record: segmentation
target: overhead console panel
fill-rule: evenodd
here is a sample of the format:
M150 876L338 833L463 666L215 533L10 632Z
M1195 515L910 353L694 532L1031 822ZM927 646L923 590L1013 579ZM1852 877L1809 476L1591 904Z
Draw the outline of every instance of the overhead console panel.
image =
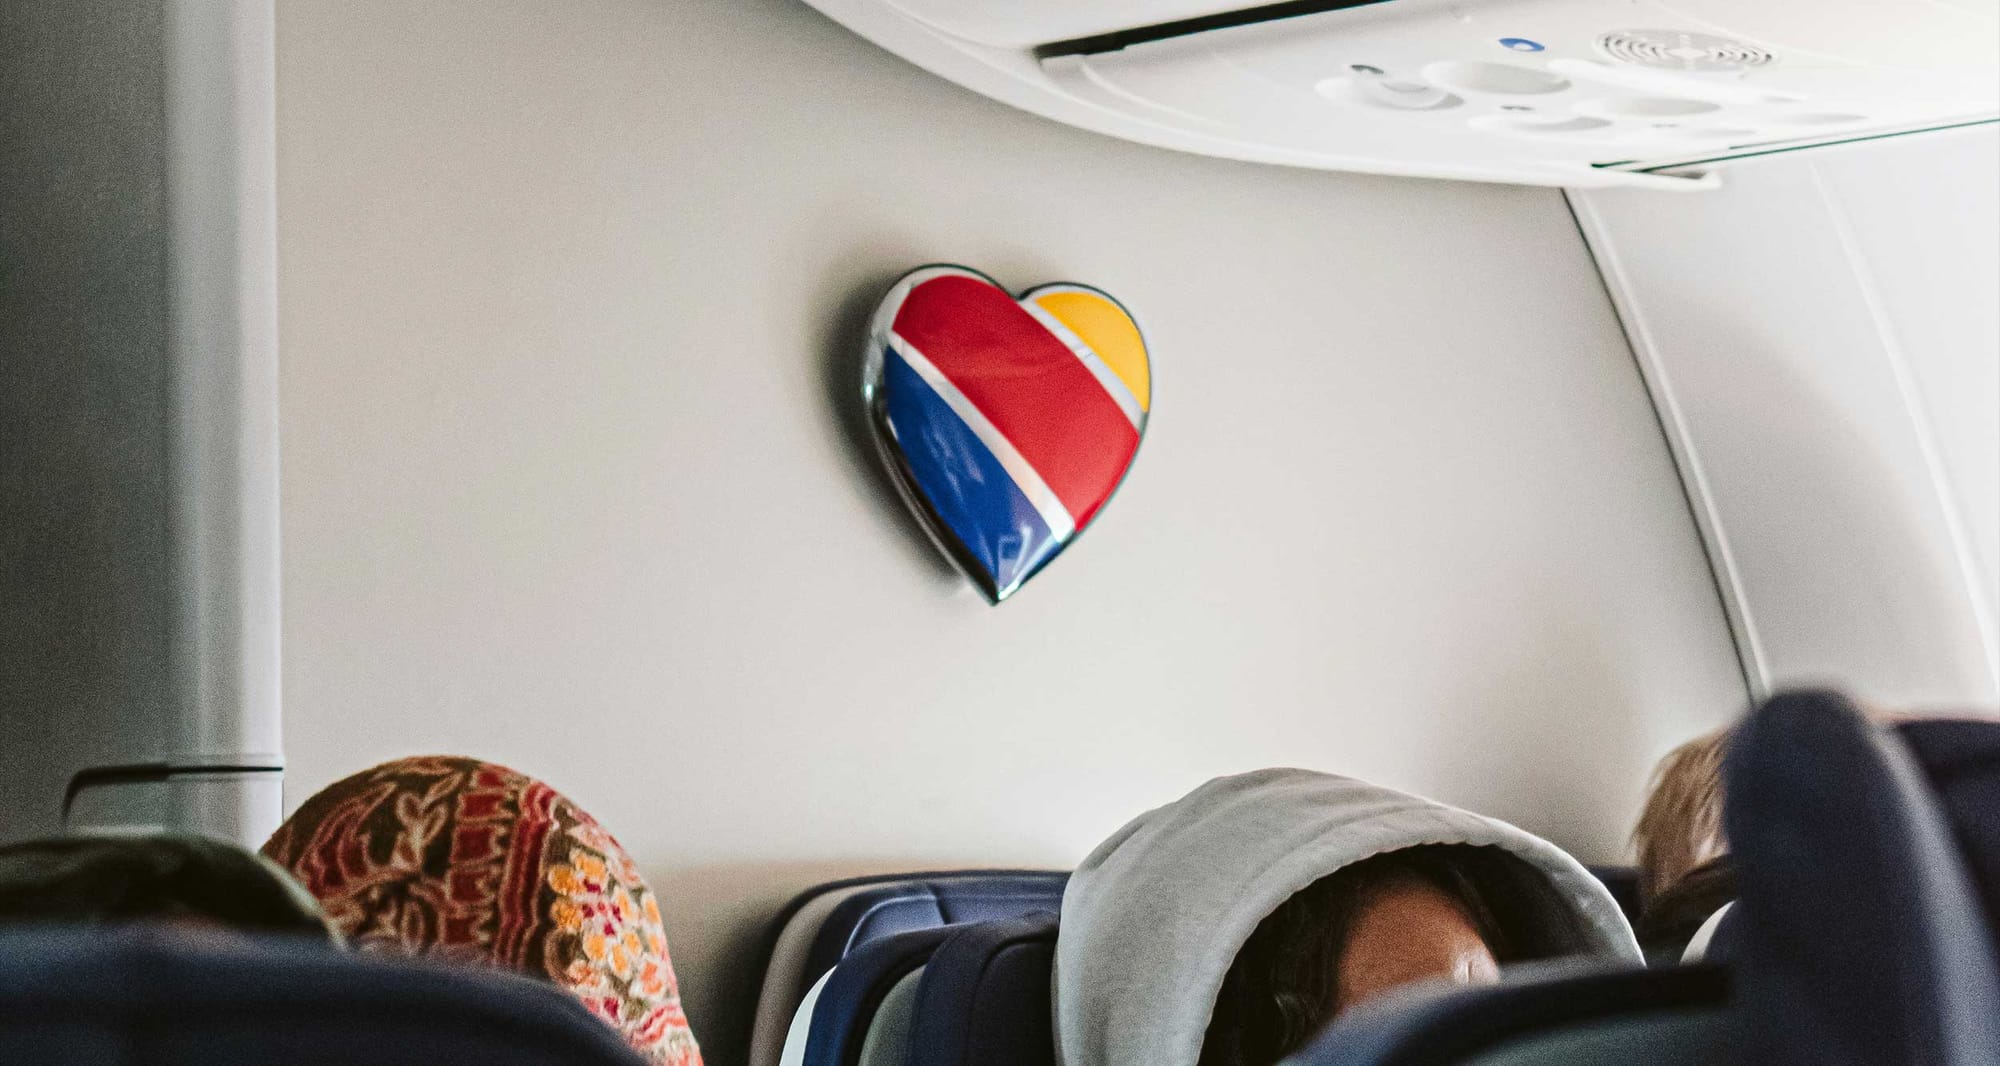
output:
M944 33L978 44L1035 48L1052 41L1084 38L1123 30L1235 11L1245 6L1241 0L1097 0L898 0L885 4Z
M1068 123L1155 145L1233 158L1328 169L1550 185L1700 187L1702 161L2000 118L2000 0L1915 0L1894 4L1846 0L1293 0L1248 8L1194 0L808 0L823 12L926 69L1009 103Z

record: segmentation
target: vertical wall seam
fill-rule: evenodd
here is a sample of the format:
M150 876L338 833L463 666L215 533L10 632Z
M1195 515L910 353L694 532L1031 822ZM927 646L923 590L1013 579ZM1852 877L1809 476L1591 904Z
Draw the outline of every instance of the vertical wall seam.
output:
M1563 195L1573 222L1594 265L1602 290L1611 306L1648 396L1655 420L1676 469L1686 507L1695 526L1736 656L1739 671L1748 699L1758 703L1771 693L1766 659L1726 532L1722 529L1703 465L1693 446L1685 417L1673 392L1649 328L1626 279L1625 271L1589 202L1579 203L1576 191L1565 189Z

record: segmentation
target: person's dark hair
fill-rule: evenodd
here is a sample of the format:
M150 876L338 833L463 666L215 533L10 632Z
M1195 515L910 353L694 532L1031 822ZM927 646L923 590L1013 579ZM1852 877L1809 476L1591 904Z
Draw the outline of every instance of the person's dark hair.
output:
M1341 951L1354 918L1376 889L1414 879L1443 892L1459 904L1499 964L1553 956L1571 948L1582 935L1544 877L1521 860L1497 848L1462 845L1424 845L1381 854L1350 865L1296 893L1263 920L1239 952L1224 980L1204 1040L1199 1066L1271 1066L1301 1048L1333 1019Z
M0 923L116 925L149 922L178 922L216 925L254 934L295 935L332 939L312 899L285 874L253 853L216 840L179 834L136 836L79 836L44 839L0 847Z

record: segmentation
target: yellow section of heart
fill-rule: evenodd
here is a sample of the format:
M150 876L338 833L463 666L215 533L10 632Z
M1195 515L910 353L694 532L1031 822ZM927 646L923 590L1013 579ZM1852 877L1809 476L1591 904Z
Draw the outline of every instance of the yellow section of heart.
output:
M1141 334L1130 316L1115 302L1097 293L1073 290L1061 290L1031 296L1034 302L1083 340L1124 383L1143 410L1150 410L1150 371L1148 355Z

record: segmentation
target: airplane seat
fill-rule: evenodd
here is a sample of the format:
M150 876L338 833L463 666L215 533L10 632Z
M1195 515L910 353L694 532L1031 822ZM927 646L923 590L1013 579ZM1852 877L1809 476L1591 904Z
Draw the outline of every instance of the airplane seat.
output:
M1053 911L959 927L933 954L916 991L914 1021L909 1034L907 1066L1055 1066L1052 984L1058 917Z
M169 929L121 930L44 927L0 932L0 1062L61 1066L431 1066L472 1061L487 1066L643 1066L643 1060L577 1000L553 985L504 972L343 953L323 945Z
M1800 691L1771 698L1739 727L1724 761L1725 829L1731 842L1738 897L1727 924L1734 925L1734 966L1748 1057L1768 1066L1916 1066L1987 1066L2000 1061L2000 972L1988 919L1941 798L1904 734L1871 721L1848 699L1830 691Z
M779 915L753 1025L749 1066L778 1066L791 1027L809 991L847 955L870 942L902 932L1011 917L1039 910L1058 911L1068 872L1035 870L973 870L929 873L904 873L849 879L818 886L799 895Z
M1985 910L1987 923L2000 952L2000 722L1970 718L1941 718L1904 722L1895 730L1918 760L1941 803L1944 814Z
M916 995L924 969L935 951L957 928L942 926L892 934L861 945L820 978L805 996L787 1030L778 1061L783 1066L902 1066L906 1055Z
M1936 797L1985 912L1986 926L1994 938L1996 954L2000 954L2000 722L1967 717L1919 719L1897 723L1894 730L1916 759ZM1727 962L1738 950L1737 941L1741 934L1741 915L1734 907L1720 919L1703 955L1709 960Z
M1603 970L1590 965L1560 965L1528 974L1513 974L1502 984L1474 988L1436 987L1414 989L1347 1013L1283 1066L1655 1066L1733 1062L1737 1022L1729 1007L1728 975L1719 965Z
M1730 905L1718 915L1710 917L1715 926L1698 953L1698 958L1702 961L1727 964L1739 954L1742 934L1742 919L1738 908Z

